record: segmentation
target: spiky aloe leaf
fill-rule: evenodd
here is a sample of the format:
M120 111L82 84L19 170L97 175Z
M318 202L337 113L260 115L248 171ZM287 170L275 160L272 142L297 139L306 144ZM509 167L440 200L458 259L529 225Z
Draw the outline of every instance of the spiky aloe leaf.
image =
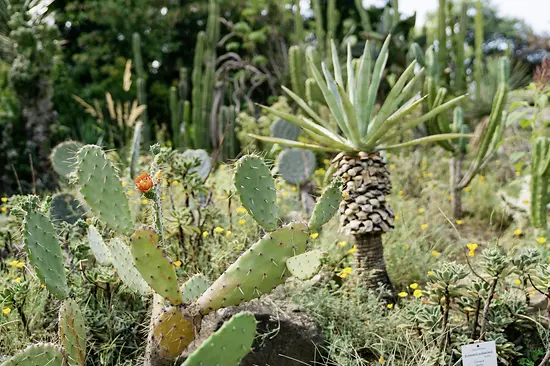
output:
M130 235L134 227L132 217L130 213L128 201L126 197L120 180L114 167L100 147L93 145L86 145L80 149L77 155L78 166L77 171L78 182L80 186L80 190L86 202L95 214L111 228L125 235Z
M314 232L318 231L321 227L331 219L338 210L342 197L342 187L344 183L340 177L332 180L330 184L325 188L320 198L318 199L308 225L311 231Z
M62 305L59 312L59 332L60 342L67 356L67 359L69 366L84 366L86 358L86 331L84 319L77 303L71 299L66 299Z
M30 262L34 267L37 275L42 282L51 293L57 298L62 299L68 297L69 292L60 243L57 237L52 223L49 218L42 213L37 211L28 211L23 222L23 235L26 249Z
M197 350L193 352L181 366L199 366L206 365L229 366L238 366L241 360L250 352L256 333L256 321L254 315L247 313L240 313L235 315L205 341Z
M277 212L276 193L274 180L269 169L261 158L257 156L248 155L241 158L237 161L234 178L234 182L236 189L240 196L243 207L247 209L250 214L262 227L268 231L274 231L277 227L277 221L278 217Z
M142 276L145 281L159 294L165 298L173 305L178 305L182 304L182 297L179 288L175 268L170 260L159 246L158 239L158 234L151 228L145 227L141 227L133 233L130 239L132 253L136 268Z
M306 226L300 223L292 223L273 232L267 234L239 257L212 285L195 303L203 315L223 307L236 305L258 297L269 292L276 287L284 283L290 274L286 269L286 259L304 252L308 239L308 231Z
M291 272L292 275L302 280L306 280L312 277L317 274L321 265L321 259L327 254L319 250L313 250L308 252L289 258L286 262L287 269Z

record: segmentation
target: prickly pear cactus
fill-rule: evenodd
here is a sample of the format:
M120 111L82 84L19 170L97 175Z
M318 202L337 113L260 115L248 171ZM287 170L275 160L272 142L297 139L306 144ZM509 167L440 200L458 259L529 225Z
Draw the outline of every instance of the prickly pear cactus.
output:
M178 305L182 304L182 296L179 290L175 268L170 260L159 246L158 241L158 234L151 228L145 227L141 227L133 233L130 238L132 254L136 268L142 276L145 281L160 295L166 299L173 305Z
M286 265L291 274L301 280L305 280L309 279L318 273L319 269L321 265L321 259L325 257L325 253L319 250L313 250L290 258L286 261Z
M276 287L284 283L290 274L286 269L287 258L304 253L308 239L308 233L307 228L304 224L292 223L266 235L238 258L214 283L197 301L198 308L203 315L224 307L237 305L258 297L269 292Z
M66 364L60 347L54 344L44 343L28 346L26 349L4 362L0 366L38 366L36 365L45 366L66 366Z
M67 178L76 168L76 155L79 150L83 145L81 143L73 141L65 141L55 146L50 155L50 159L52 166L56 173L63 177Z
M130 235L134 227L127 200L120 180L114 167L99 146L91 145L86 145L80 149L77 155L77 159L78 167L76 171L81 192L86 202L94 213L111 228L125 235Z
M96 258L97 262L102 265L111 265L111 255L109 249L106 245L101 235L98 231L96 227L91 224L88 229L88 241L92 252Z
M279 172L285 181L294 185L300 185L309 179L314 172L316 167L316 161L315 154L309 150L297 148L283 150L279 155L276 163Z
M338 177L332 180L330 184L323 191L321 196L317 201L308 225L311 231L316 232L335 215L338 210L342 197L342 192L343 180Z
M279 118L271 126L271 136L273 137L296 141L301 133L301 128L295 125L290 123L283 119Z
M84 366L86 357L86 330L83 316L78 306L75 301L71 299L66 299L62 305L59 312L59 332L60 342L67 356L68 366Z
M181 366L204 366L208 365L227 366L238 366L241 360L250 352L256 333L256 321L253 315L249 313L240 313L235 315L210 337L195 351L194 351Z
M156 344L154 357L159 357L163 359L173 359L182 354L185 349L195 338L195 329L193 317L189 316L181 307L170 307L163 310L161 314L154 321L151 326L152 335L151 340Z
M49 218L40 212L32 210L27 213L23 222L23 234L26 250L30 261L33 265L37 275L48 290L57 298L62 299L68 297L69 291L64 266L62 250L53 225Z
M210 157L207 151L202 149L193 150L189 149L183 152L182 157L186 160L190 160L194 158L198 159L200 163L197 167L191 169L190 172L196 172L198 176L202 178L203 180L207 178L212 166L212 162Z
M132 290L142 295L148 295L151 291L150 287L145 281L135 266L130 249L120 238L115 238L110 241L109 246L113 265L115 268L123 283Z
M55 222L66 222L72 225L76 223L80 219L84 216L85 212L81 202L72 195L67 193L58 193L53 196L50 205L50 212L49 210L50 218Z
M184 304L189 304L197 299L208 289L209 285L209 281L204 275L200 274L196 274L185 282L180 288L180 292L182 293L182 300Z
M246 208L252 217L267 231L274 231L277 227L277 214L276 193L274 180L269 169L261 158L257 156L248 155L241 158L237 161L234 182L237 192L239 193L242 205Z

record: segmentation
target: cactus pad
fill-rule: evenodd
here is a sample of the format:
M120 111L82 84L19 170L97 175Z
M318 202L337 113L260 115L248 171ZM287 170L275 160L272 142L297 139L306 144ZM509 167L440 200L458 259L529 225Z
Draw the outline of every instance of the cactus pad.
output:
M309 225L311 231L316 232L326 223L331 219L338 210L342 197L342 192L343 180L339 177L332 180L330 184L324 189L320 198L318 199L308 225Z
M208 279L204 275L200 274L196 274L185 282L180 288L182 295L182 299L184 304L189 304L196 300L208 289L209 283Z
M134 265L131 252L128 246L119 238L115 238L110 241L110 245L109 245L112 261L112 263L123 283L132 290L142 295L146 295L150 293L150 288Z
M246 208L251 215L262 227L268 231L274 231L277 227L277 214L276 193L274 180L269 169L260 157L248 155L243 157L238 160L234 178L234 184L240 196L242 205Z
M25 243L25 247L30 261L33 265L38 276L47 289L56 297L60 299L66 298L69 292L63 260L62 250L53 225L49 218L40 212L35 211L31 211L27 213L23 222L23 234Z
M290 258L286 261L287 268L293 276L297 277L301 280L305 280L309 279L318 273L319 269L321 265L321 259L325 257L325 253L321 251L317 250L313 250Z
M86 202L94 213L111 228L125 235L130 235L134 227L130 213L128 201L126 197L120 180L114 167L99 146L91 145L87 145L80 149L77 155L78 166L77 171L78 181L80 185L80 190Z
M186 160L190 160L194 158L197 158L200 164L198 166L191 169L190 172L196 172L198 176L202 179L206 179L210 171L212 166L212 162L210 157L207 151L202 149L197 149L195 150L189 149L183 152L182 157Z
M301 128L295 125L290 123L283 119L279 118L271 125L271 137L281 138L289 140L296 141L300 134Z
M316 160L315 155L312 151L299 148L290 148L292 149L287 149L281 152L278 157L277 162L278 171L286 182L296 185L300 185L306 181L314 173L316 166Z
M67 356L69 366L84 366L86 357L86 332L84 319L80 310L75 301L71 299L67 299L62 305L59 312L59 332L60 342Z
M53 196L50 205L50 212L49 210L50 217L54 222L63 221L68 223L72 225L76 223L79 219L83 217L85 213L84 207L81 207L81 202L72 195L67 193L60 193Z
M152 326L153 341L157 344L158 352L160 357L168 359L178 357L195 338L195 328L192 316L184 314L184 310L178 307L170 307L164 310L156 320Z
M267 234L239 257L214 283L197 301L198 309L204 314L214 311L222 307L233 306L252 299L257 298L284 283L286 279L291 274L286 269L287 258L304 253L308 238L307 226L299 223L292 223L273 232Z
M178 283L175 269L170 259L166 257L163 251L158 244L158 234L151 228L145 227L141 227L133 233L130 239L133 258L136 268L141 274L144 280L160 295L166 299L173 305L178 305L182 304L182 297L178 287Z
M27 348L1 364L0 366L35 366L39 365L41 366L45 365L50 366L65 366L66 364L61 349L57 346L53 344L46 344L38 344L27 347Z
M247 313L240 313L235 315L205 341L197 350L193 352L181 366L215 366L238 366L241 360L250 352L256 333L256 321L254 315Z
M88 229L88 239L91 251L92 251L98 263L102 265L111 265L111 257L109 249L106 245L102 237L98 231L92 224Z
M54 169L56 173L63 177L67 178L76 168L76 155L79 150L83 145L81 143L73 141L66 141L61 143L54 147L50 156L50 160Z

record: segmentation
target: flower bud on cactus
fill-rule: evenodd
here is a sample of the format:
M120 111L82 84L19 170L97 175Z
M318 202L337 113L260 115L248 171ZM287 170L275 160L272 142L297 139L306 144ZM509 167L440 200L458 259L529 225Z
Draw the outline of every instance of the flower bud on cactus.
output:
M147 173L143 172L137 177L135 181L136 183L136 188L143 193L147 193L151 190L153 186L153 182L151 178Z

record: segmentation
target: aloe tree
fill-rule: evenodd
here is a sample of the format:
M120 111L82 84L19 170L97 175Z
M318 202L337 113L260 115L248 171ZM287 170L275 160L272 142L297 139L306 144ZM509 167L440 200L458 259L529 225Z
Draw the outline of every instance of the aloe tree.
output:
M332 42L333 74L323 62L321 72L310 57L307 63L338 128L321 117L299 96L284 86L285 91L307 115L294 115L263 106L266 110L302 128L313 142L309 143L262 136L253 136L261 140L287 146L336 153L331 170L344 179L344 197L340 207L342 231L354 236L357 244L356 265L367 287L376 288L381 284L393 292L393 287L387 273L383 255L382 234L393 228L394 214L385 197L391 190L390 176L380 152L384 150L392 150L424 143L466 137L466 134L452 133L429 136L396 144L391 143L397 138L405 139L408 131L458 104L466 96L461 96L435 107L424 115L412 116L412 112L416 110L425 98L417 95L417 84L422 78L423 69L415 74L416 61L412 62L401 75L379 108L374 107L388 57L389 36L385 41L377 59L373 62L367 41L362 57L354 62L348 45L345 79L339 63L335 46Z

